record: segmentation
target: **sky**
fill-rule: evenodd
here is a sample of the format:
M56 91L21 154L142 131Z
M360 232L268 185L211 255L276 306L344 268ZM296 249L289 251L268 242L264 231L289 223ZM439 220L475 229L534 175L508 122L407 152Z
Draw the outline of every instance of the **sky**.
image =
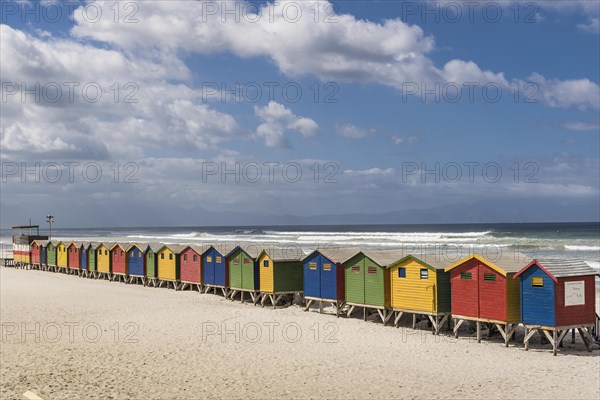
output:
M600 1L501 1L497 2L423 1L282 1L22 1L1 3L0 76L2 85L0 154L1 168L0 216L2 228L29 221L42 223L48 213L55 215L56 227L326 223L548 222L600 220Z

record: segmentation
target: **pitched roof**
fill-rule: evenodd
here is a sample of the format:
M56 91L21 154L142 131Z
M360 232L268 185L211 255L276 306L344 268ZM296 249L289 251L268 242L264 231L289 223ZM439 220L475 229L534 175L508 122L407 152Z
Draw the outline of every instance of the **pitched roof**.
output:
M276 262L291 261L301 261L305 257L305 253L297 246L290 246L288 247L271 247L267 249L263 249L259 255L259 257L264 253L268 254L272 261Z
M398 260L389 265L390 267L405 261L408 259L412 259L423 264L426 266L436 270L444 270L449 263L448 258L444 255L440 254L417 253L413 254L409 254Z
M505 277L509 273L517 273L526 265L530 263L532 259L524 254L517 252L506 252L498 254L485 258L478 254L472 254L452 264L448 265L445 269L445 271L449 271L456 267L457 267L472 259L477 259Z
M387 267L399 259L404 257L407 255L401 250L395 250L391 249L389 250L380 250L362 251L361 253L368 257L379 265L383 267Z
M325 257L331 261L335 263L343 263L347 261L359 253L361 249L357 248L350 247L348 248L318 248L307 255L304 259L309 257L316 252L318 252Z
M180 244L164 244L158 251L158 252L162 251L164 248L168 248L169 250L175 254L178 254L182 252L188 246Z
M585 262L579 259L565 259L547 258L545 259L535 259L530 263L519 271L514 277L515 278L519 276L533 265L537 265L541 268L553 278L600 275L600 272L595 270Z
M248 255L253 259L257 259L262 251L261 247L257 245L251 245L243 246L241 245L237 245L229 251L226 255L226 257L228 257L237 250L239 249L244 252Z

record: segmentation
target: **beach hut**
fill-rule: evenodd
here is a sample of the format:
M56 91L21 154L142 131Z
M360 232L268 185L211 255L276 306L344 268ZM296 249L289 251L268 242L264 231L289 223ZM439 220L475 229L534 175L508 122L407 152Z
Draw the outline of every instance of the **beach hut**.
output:
M450 273L452 303L451 308L452 316L455 321L454 332L458 338L458 330L462 323L466 321L476 322L477 342L481 342L481 323L485 323L496 327L502 335L507 346L520 321L520 305L519 282L511 278L530 262L523 254L512 252L506 254L495 255L487 259L477 254L470 255L446 267L445 271Z
M343 263L358 254L360 250L355 248L331 249L322 248L314 251L304 258L303 263L304 297L306 301L305 308L306 312L314 302L319 302L319 312L323 313L323 303L330 303L334 305L338 318L342 308L345 304L345 271Z
M55 272L57 271L57 266L56 261L57 257L56 252L56 244L52 241L48 241L46 247L46 253L48 270Z
M156 287L158 284L157 254L163 244L156 243L151 243L146 246L145 251L145 263L146 285Z
M263 307L267 299L269 299L274 309L285 296L292 296L292 301L295 294L303 295L303 265L302 260L305 256L301 249L296 247L290 247L288 248L274 248L267 250L262 250L258 257L259 268L260 300Z
M571 330L578 331L588 351L592 351L593 339L589 330L596 324L595 283L595 277L598 273L582 260L535 259L512 277L520 282L521 316L521 321L526 330L524 340L525 349L529 350L529 341L536 332L545 335L553 346L553 354L556 355L558 347L566 334Z
M111 280L112 278L111 270L110 249L114 247L114 243L99 243L96 248L96 267L97 271L96 276L99 278L105 278Z
M390 283L389 274L387 270L388 265L400 259L403 255L402 251L394 250L381 250L377 251L362 251L343 263L345 274L345 298L346 304L350 306L347 312L347 316L351 316L352 312L357 308L363 308L363 319L366 320L370 310L375 310L379 315L384 325L385 325L393 314L390 308Z
M174 289L178 289L180 282L180 253L187 247L179 244L170 244L168 245L164 245L158 250L157 255L158 285L161 288L165 283L168 287L171 283Z
M257 259L261 249L255 245L249 245L244 247L236 246L227 253L225 257L229 272L229 297L232 301L239 292L240 300L243 304L245 300L245 294L248 293L254 305L259 300L260 282L260 275L259 264Z
M413 329L415 329L417 315L424 315L431 321L433 334L438 334L441 327L448 321L451 311L451 296L450 273L443 270L447 265L446 261L441 255L427 254L419 254L415 255L408 255L390 264L388 270L390 281L391 307L395 314L394 326L398 327L401 318L404 313L412 314L413 320Z
M145 250L148 245L136 244L135 243L128 246L126 250L127 257L126 262L127 266L127 270L129 278L129 283L138 283L140 280L144 286L146 285L145 256Z
M204 294L213 289L215 294L219 288L225 297L228 297L228 290L227 292L229 278L228 267L226 261L225 255L228 252L214 246L211 246L202 253L202 284L204 287Z
M58 268L59 271L62 272L68 273L68 262L67 249L67 245L61 241L56 245L56 264Z
M110 260L111 264L112 280L122 281L126 283L128 278L127 265L126 245L118 243L115 243L110 249Z
M180 274L181 290L188 288L193 289L195 286L198 291L202 291L202 264L201 259L205 249L202 246L190 245L183 249L180 255Z
M99 250L100 243L90 242L87 248L87 252L88 268L87 277L96 278L98 277L97 262L97 254Z
M40 269L41 269L45 271L48 269L47 260L47 250L46 246L47 242L45 241L38 241L40 252Z
M81 243L79 247L79 260L80 270L81 276L87 276L88 274L88 249L90 245L89 243Z
M41 270L41 250L43 247L43 245L41 241L39 241L35 240L31 242L30 249L31 258L30 261L31 264L40 268Z
M67 257L68 273L80 274L80 251L81 243L77 242L71 242L67 247Z

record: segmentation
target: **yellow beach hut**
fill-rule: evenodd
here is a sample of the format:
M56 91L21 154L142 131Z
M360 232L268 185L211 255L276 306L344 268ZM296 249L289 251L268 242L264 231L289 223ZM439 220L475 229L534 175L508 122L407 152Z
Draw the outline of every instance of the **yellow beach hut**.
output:
M113 243L100 243L96 249L96 259L97 277L102 278L111 279L110 249L116 244Z
M59 272L67 272L68 265L67 246L61 241L57 244L56 249L56 258L57 266L59 270Z
M416 255L408 255L389 265L389 269L391 293L391 308L396 313L394 323L398 328L401 317L405 312L413 315L413 329L415 329L417 315L424 315L431 321L433 334L438 334L441 327L449 320L451 311L451 295L450 274L444 270L448 263L444 256L432 254L420 254Z
M177 291L180 281L180 262L179 255L187 246L175 244L170 244L168 245L164 245L157 251L157 259L158 279L159 283L158 287L162 287L166 283L168 287L171 283Z

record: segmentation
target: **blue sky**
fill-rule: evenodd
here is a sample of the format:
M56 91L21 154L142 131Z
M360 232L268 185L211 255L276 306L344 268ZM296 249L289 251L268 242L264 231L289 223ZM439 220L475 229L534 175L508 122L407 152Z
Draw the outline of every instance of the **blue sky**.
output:
M4 224L58 213L65 226L106 225L141 225L158 212L163 224L258 224L269 215L269 222L302 222L302 217L328 215L335 222L349 223L346 214L398 213L393 218L373 216L373 222L439 222L439 211L410 219L411 210L450 210L452 222L586 221L599 219L600 96L599 1L542 2L499 1L473 7L471 2L335 2L257 2L249 9L246 2L121 2L116 16L114 2L3 2L1 45L2 99L2 194L0 200ZM218 86L230 90L240 87L254 97L256 87L263 88L260 97L236 99L213 91ZM101 88L103 98L95 104L87 100L79 87ZM97 182L82 172L90 164L104 172ZM63 88L61 102L49 101L56 86ZM75 82L74 101L67 101L66 85ZM53 183L48 171L55 171L57 162L63 178ZM281 174L299 169L303 175L296 180ZM262 177L243 175L260 164ZM271 182L266 163L278 163ZM72 180L64 163L77 163ZM219 174L238 165L239 176ZM29 92L39 83L40 101ZM136 182L122 182L129 172ZM128 93L136 103L123 102ZM268 85L276 86L270 99ZM285 97L283 86L293 93ZM120 96L115 102L115 83ZM315 183L315 164L320 172Z

